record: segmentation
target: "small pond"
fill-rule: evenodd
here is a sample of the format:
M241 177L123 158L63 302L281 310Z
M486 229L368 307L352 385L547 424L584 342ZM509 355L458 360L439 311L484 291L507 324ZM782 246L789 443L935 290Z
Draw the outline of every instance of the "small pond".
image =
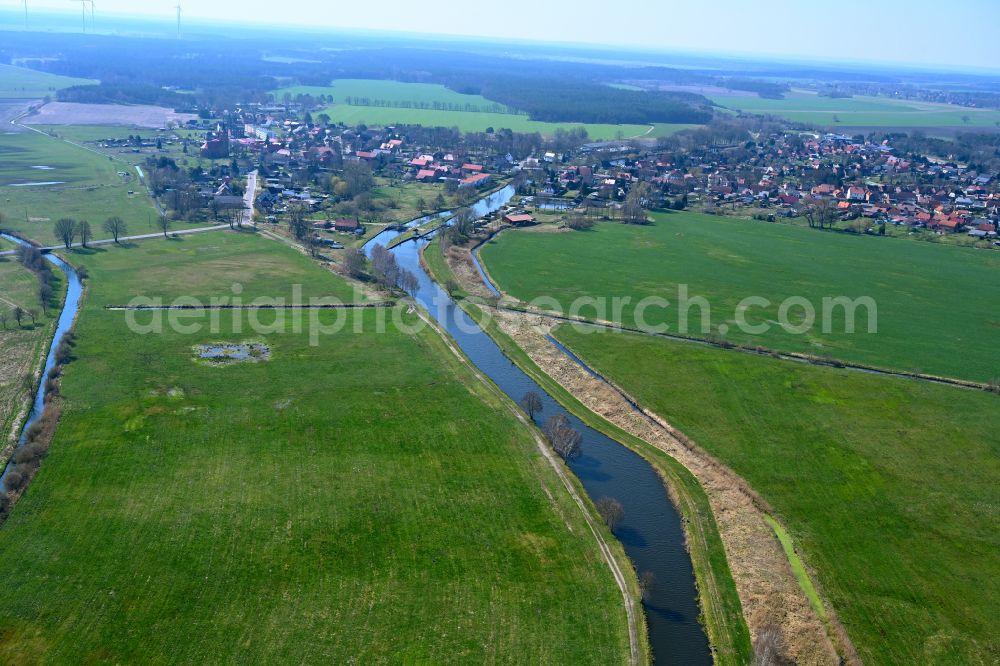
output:
M269 360L272 352L267 345L257 342L245 342L243 343L216 343L196 345L194 349L197 358L215 364L228 364L242 362L257 362Z

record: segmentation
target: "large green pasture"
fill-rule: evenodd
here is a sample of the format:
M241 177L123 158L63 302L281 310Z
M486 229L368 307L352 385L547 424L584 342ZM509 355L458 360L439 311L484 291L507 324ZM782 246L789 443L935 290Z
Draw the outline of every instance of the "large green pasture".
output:
M96 84L98 81L56 75L25 68L8 65L0 64L0 99L40 99L46 96L52 96L57 91L64 88L80 85Z
M702 308L693 303L688 310L687 336L720 337L720 326L728 329L725 338L733 342L824 356L883 367L987 381L1000 375L1000 322L995 305L1000 302L1000 254L950 246L844 234L691 213L654 214L655 223L647 227L605 223L588 232L560 233L506 232L483 248L482 255L490 272L506 292L526 301L542 296L554 298L566 313L579 297L603 297L607 306L603 316L592 306L585 305L575 313L586 318L614 319L631 326L637 323L639 312L648 326L668 325L671 333L683 332L680 287L686 284L690 299L703 296L710 306L711 327L702 329ZM823 298L872 298L877 306L877 333L868 333L867 308L856 308L855 332L849 334L843 306L830 309L829 332L823 332ZM816 322L801 334L790 333L778 324L781 303L792 297L804 298L815 310ZM742 312L748 325L767 327L761 334L744 333L736 326L740 302L749 297L766 299L770 305L752 304ZM789 307L786 322L794 327L806 324L803 306ZM669 300L668 308L654 302L642 312L639 301L651 295ZM617 317L610 298L630 297Z
M640 335L576 330L573 326L561 326L555 336L599 371L680 429L742 476L776 509L846 627L865 664L990 664L1000 656L996 620L1000 615L1000 539L995 528L1000 497L1000 395L802 364Z
M628 640L620 594L583 519L528 435L454 358L430 329L412 334L393 327L376 334L375 310L349 312L346 328L310 346L307 333L252 334L245 318L238 333L227 316L219 333L141 335L129 331L125 313L102 310L102 304L119 298L120 282L143 291L163 282L143 265L148 253L127 249L84 257L93 277L78 327L79 341L63 382L63 416L48 458L0 533L0 556L5 564L0 594L0 658L7 663L97 662L164 663L248 662L265 663L619 663L628 660ZM270 361L218 367L193 360L192 344L261 338L272 350ZM229 291L229 272L194 255L173 267L202 277L202 290ZM257 257L236 251L233 263L296 262L292 249L255 237ZM248 283L245 295L267 295L271 288L264 279ZM314 285L338 280L315 266L309 279ZM119 259L129 253L135 260L130 273ZM416 316L401 312L403 323L415 324ZM180 296L181 285L162 286Z
M56 240L53 230L54 222L61 217L89 220L97 239L106 236L100 227L104 220L113 215L118 215L127 221L130 233L156 232L151 222L156 220L156 211L132 167L81 147L34 132L0 135L0 209L5 216L4 226L22 233L44 244L54 244ZM127 181L119 175L120 170L130 173L132 178ZM54 185L39 185L47 182L59 183ZM16 186L26 183L35 185Z
M424 84L369 80L345 80L335 80L329 87L297 86L277 90L274 94L279 101L287 94L329 95L335 100L334 105L317 113L325 113L335 122L342 122L348 125L366 124L377 126L400 124L416 124L431 127L455 127L465 132L481 132L491 127L497 130L505 128L518 132L552 135L558 127L567 130L584 127L591 139L600 140L640 136L653 137L664 136L691 126L666 124L657 126L565 123L551 123L531 120L525 114L498 113L485 110L498 104L479 95L465 95L436 84ZM477 111L347 105L345 101L347 97L400 102L452 104L481 109Z
M762 98L755 96L711 96L712 101L727 108L751 113L779 115L789 120L818 126L871 127L923 127L927 128L996 127L1000 120L1000 111L968 108L946 104L863 96L847 98L822 97L814 93L803 91L792 91L779 100Z
M247 304L256 299L280 299L283 304L307 304L312 299L333 299L345 303L365 301L364 293L322 269L305 255L287 248L270 248L278 242L264 239L250 231L232 231L225 229L163 239L159 237L130 243L124 246L104 245L87 249L75 248L71 255L74 263L85 266L89 271L99 270L103 283L92 299L106 299L97 305L124 305L137 296L161 300L165 306L180 297L193 298L207 305L212 298L228 298L227 304Z

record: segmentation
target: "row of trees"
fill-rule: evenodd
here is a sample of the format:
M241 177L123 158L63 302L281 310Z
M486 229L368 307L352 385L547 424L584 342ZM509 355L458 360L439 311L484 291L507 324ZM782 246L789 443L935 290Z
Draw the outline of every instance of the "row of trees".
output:
M45 261L40 250L32 246L19 245L16 254L17 260L26 268L36 274L39 280L38 295L43 311L47 313L50 304L54 294L54 288L56 279L49 266ZM33 326L37 315L31 311L26 311L16 306L13 313L19 327L25 316L31 317Z
M501 104L492 103L484 106L477 104L411 100L393 100L353 96L346 96L344 100L345 104L355 106L394 108L470 112L475 113L486 113L510 115L525 115L524 112Z
M582 433L573 428L568 418L563 414L556 414L547 419L542 428L542 432L555 452L564 460L568 461L581 455ZM610 530L614 531L624 518L624 508L616 498L602 497L594 505ZM519 404L533 421L544 409L542 398L538 393L531 391L522 396ZM644 577L648 583L643 590L652 585L651 579Z
M78 221L69 217L57 220L54 226L54 234L65 245L66 249L70 249L77 238L79 238L82 246L87 247L89 242L93 239L93 231L89 222L85 220ZM120 217L113 216L106 219L101 228L112 237L115 243L119 242L120 238L126 234L128 230L126 222ZM161 221L157 224L166 237L166 231L169 227L169 222L166 218L161 216Z
M416 293L419 286L418 280L413 273L399 266L393 254L387 248L380 244L376 244L372 249L372 274L377 282L389 289L398 288L412 295Z

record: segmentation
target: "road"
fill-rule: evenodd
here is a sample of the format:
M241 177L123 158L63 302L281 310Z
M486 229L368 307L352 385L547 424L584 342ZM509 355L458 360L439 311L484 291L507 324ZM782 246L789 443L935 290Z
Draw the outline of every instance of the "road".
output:
M168 232L169 235L173 236L186 235L230 228L228 224L218 225L180 230ZM163 236L162 232L120 237L119 242L140 240L158 238ZM87 245L89 247L112 244L116 241L112 239L90 240ZM44 252L64 249L65 245L57 245L39 248ZM17 250L0 251L0 256L7 256L15 254ZM81 243L73 243L70 247L82 247Z

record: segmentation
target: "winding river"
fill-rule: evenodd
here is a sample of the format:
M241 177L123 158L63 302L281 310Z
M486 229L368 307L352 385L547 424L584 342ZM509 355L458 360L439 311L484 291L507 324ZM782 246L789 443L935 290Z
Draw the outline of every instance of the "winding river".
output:
M61 338L72 326L77 313L82 295L82 285L78 275L72 267L54 254L44 254L46 260L65 275L68 285L65 301L47 354L43 370L30 412L19 437L18 447L26 443L26 435L28 428L40 418L44 410L45 387L47 375L55 364L55 352ZM19 245L29 245L24 240L5 234L0 234L4 238ZM4 482L11 465L9 460L0 477L0 483Z
M603 497L615 497L623 505L626 515L615 531L638 572L652 572L656 581L644 602L653 658L661 664L708 665L712 660L706 635L698 621L699 609L692 563L685 548L681 518L673 505L659 476L648 462L630 449L586 425L565 410L535 382L509 359L494 342L425 272L420 261L420 250L430 241L422 239L403 243L392 250L400 266L412 272L418 278L419 288L415 297L448 332L474 364L515 402L530 390L542 397L543 409L537 420L564 413L574 428L583 433L582 455L570 461L569 466L594 502ZM514 191L509 187L487 197L472 207L479 217L499 209L513 197ZM376 243L386 245L402 232L390 230L376 236L364 246L368 254Z

